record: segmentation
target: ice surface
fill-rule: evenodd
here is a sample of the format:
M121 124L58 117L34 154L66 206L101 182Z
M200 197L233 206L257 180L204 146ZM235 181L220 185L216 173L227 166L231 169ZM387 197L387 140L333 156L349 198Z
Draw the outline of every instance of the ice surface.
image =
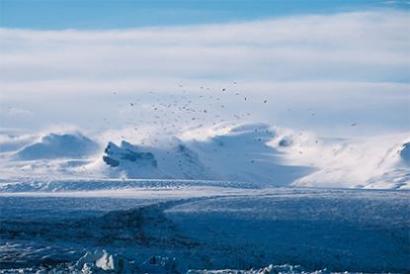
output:
M36 192L51 193L82 192L111 191L112 194L115 191L126 191L130 192L134 190L169 189L171 190L198 187L210 188L211 187L226 188L255 189L259 188L259 185L254 183L229 181L199 180L170 180L164 179L160 180L154 179L112 179L94 180L90 179L86 180L73 180L51 180L47 181L33 180L26 181L28 180L8 181L0 182L0 193L31 193Z
M49 270L54 269L76 269L98 272L109 268L116 273L117 269L139 269L135 273L184 273L191 269L190 273L254 273L249 270L291 273L308 273L321 270L317 273L344 272L405 272L410 270L409 260L410 194L406 191L353 190L329 189L277 188L228 188L218 187L210 192L204 187L200 196L191 194L190 190L198 187L193 183L187 184L181 189L172 186L172 180L168 188L146 184L153 193L138 192L98 197L98 191L77 192L76 196L68 195L64 198L65 191L43 190L42 195L23 196L18 193L7 192L0 195L0 257L2 270L21 269ZM203 269L215 269L215 271L204 272ZM171 196L172 191L179 195Z

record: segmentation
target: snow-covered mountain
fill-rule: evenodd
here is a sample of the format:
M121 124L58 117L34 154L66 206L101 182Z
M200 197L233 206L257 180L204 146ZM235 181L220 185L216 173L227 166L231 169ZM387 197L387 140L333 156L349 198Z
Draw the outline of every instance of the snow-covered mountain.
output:
M50 134L43 136L40 140L28 145L17 151L14 157L18 160L32 160L45 159L68 158L83 158L96 153L99 147L97 143L79 133L68 133L60 134L50 133Z
M408 142L403 144L399 151L400 155L400 159L405 163L409 164L410 166L410 142Z
M233 181L254 183L260 186L284 186L288 185L308 187L383 188L405 189L410 187L410 144L408 134L400 134L362 139L331 139L321 138L310 132L301 132L288 129L274 128L265 124L246 124L238 126L224 126L186 131L160 142L144 142L133 139L117 141L103 141L98 138L90 138L78 133L51 133L39 138L27 135L0 139L0 164L3 179L22 177L51 177L55 179L79 178L108 179L120 178L127 179L179 179Z
M189 179L203 179L257 182L261 185L288 185L298 178L308 174L309 168L282 163L281 152L267 143L276 136L276 132L267 125L258 124L236 127L231 129L223 135L217 135L201 140L192 139L183 141L175 138L173 144L163 147L141 147L124 141L118 146L110 142L106 147L103 159L111 175L122 174L129 178L158 178Z
M119 145L109 142L104 152L103 161L107 165L103 167L104 172L108 172L110 177L117 177L121 175L131 178L152 178L207 179L211 177L209 173L200 160L197 154L181 142L176 143L175 146L163 148L153 147L141 147L137 145L133 145L123 140Z
M355 140L327 141L319 140L317 145L309 145L305 143L299 148L304 153L297 155L294 153L290 156L294 162L303 163L309 163L316 168L316 171L304 177L298 179L292 184L296 186L321 187L334 187L361 188L394 189L402 189L410 187L410 163L408 160L408 135L402 134L397 135L381 136L364 139Z

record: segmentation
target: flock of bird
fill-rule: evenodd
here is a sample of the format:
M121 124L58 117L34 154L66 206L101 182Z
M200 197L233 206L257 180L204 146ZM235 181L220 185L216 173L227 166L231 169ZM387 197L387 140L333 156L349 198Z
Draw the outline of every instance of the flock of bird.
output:
M160 128L161 132L167 135L172 135L186 128L199 128L209 125L216 125L235 121L240 122L251 118L252 114L239 104L241 101L245 103L250 101L247 96L243 96L235 88L238 82L233 82L231 88L224 87L216 90L209 87L199 86L199 92L193 92L189 93L182 83L178 85L180 91L175 93L163 93L149 92L131 100L127 103L126 120L127 125L136 131L140 130L137 125L150 124ZM260 103L268 105L268 100L264 99ZM235 110L229 103L235 101ZM113 91L113 95L119 95L120 91Z
M169 93L160 93L151 91L130 100L120 108L124 109L126 125L137 131L139 130L139 125L148 124L152 125L160 129L163 134L170 135L177 133L187 128L200 128L204 126L234 123L235 121L239 123L252 119L252 113L245 110L254 107L263 107L258 105L256 99L252 100L247 96L241 94L238 90L237 82L232 82L230 86L217 89L204 86L197 87L199 92L192 91L188 93L188 89L182 83L178 84L179 92ZM267 98L260 100L259 104L269 106L269 101ZM316 116L316 112L309 108L310 116ZM149 136L154 143L157 141L155 136ZM119 95L121 91L113 91L113 95ZM250 103L257 104L249 106L243 105ZM354 127L358 124L354 122L350 126ZM288 112L293 111L289 107Z
M256 106L259 107L265 106L270 107L269 100L252 98L238 92L237 82L233 82L231 86L217 89L203 86L199 86L199 92L188 92L188 88L185 88L183 84L178 84L179 92L169 93L161 93L151 91L136 97L124 99L119 108L124 110L126 126L133 129L136 133L143 129L145 124L150 124L159 130L163 136L168 136L172 137L188 128L199 128L212 125L221 125L222 128L226 128L236 122L240 124L253 118L251 112L245 110ZM140 143L142 145L154 145L159 142L158 131L147 135ZM311 108L307 110L312 117L318 114ZM120 91L113 91L112 94L118 96L122 95ZM122 135L121 138L127 141L127 137ZM354 122L350 126L354 127L358 124ZM109 118L104 118L105 122L109 122ZM250 159L250 163L254 165L254 160ZM303 130L298 135L304 135ZM292 112L291 107L286 110ZM297 152L303 154L302 149ZM85 172L88 171L83 166ZM318 144L319 140L314 141Z

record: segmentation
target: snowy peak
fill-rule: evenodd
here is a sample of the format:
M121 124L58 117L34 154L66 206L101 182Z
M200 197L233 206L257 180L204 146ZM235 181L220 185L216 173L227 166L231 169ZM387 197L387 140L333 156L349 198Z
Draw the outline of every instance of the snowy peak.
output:
M107 165L110 176L124 175L128 178L151 178L156 179L160 178L175 179L203 179L207 178L205 171L195 152L178 140L174 146L165 148L159 147L147 147L135 145L123 140L119 146L111 142L108 143L103 156L103 162Z
M67 133L61 134L51 133L41 138L39 141L24 147L15 154L15 158L18 160L29 160L46 159L69 158L83 158L91 155L97 152L99 147L98 144L80 133Z
M105 150L105 154L103 157L104 162L108 165L112 167L117 167L121 165L121 163L134 163L135 165L156 168L157 166L157 161L154 155L150 152L145 152L139 151L138 147L131 144L125 141L122 141L120 147L111 142L109 142Z

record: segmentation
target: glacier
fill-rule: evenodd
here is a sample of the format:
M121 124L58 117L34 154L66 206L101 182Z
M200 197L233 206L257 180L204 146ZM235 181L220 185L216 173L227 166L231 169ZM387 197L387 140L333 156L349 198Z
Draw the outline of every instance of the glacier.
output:
M76 182L60 182L60 188L41 188L36 191L14 192L10 189L2 189L0 195L1 212L0 217L0 273L11 273L20 269L26 273L249 273L261 270L265 273L361 273L381 273L385 272L404 273L410 270L409 249L410 244L408 235L410 215L409 192L401 190L371 190L279 187L271 188L244 188L240 185L229 184L218 186L209 182L169 181L153 182L140 180L138 187L113 189L114 183L95 189L79 191L82 187L62 187Z

